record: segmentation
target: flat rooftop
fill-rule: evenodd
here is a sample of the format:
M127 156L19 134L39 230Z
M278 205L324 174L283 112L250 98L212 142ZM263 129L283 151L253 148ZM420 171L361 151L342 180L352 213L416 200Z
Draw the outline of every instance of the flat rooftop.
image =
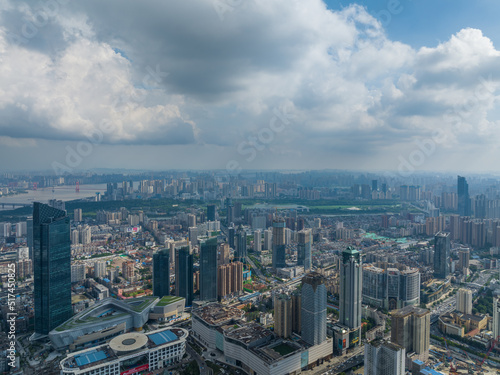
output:
M183 297L171 296L165 296L160 299L156 306L160 306L160 307L168 305L179 301L183 299Z
M216 303L212 303L199 308L192 311L192 314L205 322L210 325L219 326L224 324L233 319L238 320L244 316L245 312L239 309L232 307L226 306Z
M269 330L259 325L255 324L250 324L252 325L248 325L226 332L226 337L234 339L239 341L247 345L249 343L273 336L273 333Z

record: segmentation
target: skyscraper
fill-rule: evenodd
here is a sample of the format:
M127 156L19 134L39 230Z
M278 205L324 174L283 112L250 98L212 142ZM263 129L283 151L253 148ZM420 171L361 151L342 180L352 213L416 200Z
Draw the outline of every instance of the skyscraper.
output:
M468 248L464 248L459 250L459 267L462 273L465 274L469 271L468 270L470 262L470 251Z
M29 249L29 257L32 261L33 259L33 220L32 218L28 218L27 221L27 245Z
M458 206L458 212L460 216L471 216L471 205L467 181L466 181L465 177L457 176L457 184Z
M375 340L365 345L364 356L364 375L405 375L405 349L397 344L380 340Z
M254 238L253 251L259 255L262 249L262 245L261 232L260 230L256 230L255 232L254 230Z
M349 347L359 344L361 336L362 284L362 265L360 252L349 246L347 249L343 251L340 267L340 273L339 310L339 323L350 329L349 340Z
M462 288L460 289L459 289L457 294L456 309L460 312L464 314L472 314L472 305L473 297L472 292L470 289Z
M311 269L311 265L312 261L311 256L312 234L311 229L305 229L298 232L297 257L297 265L304 266L304 269L306 272Z
M216 219L216 205L208 205L207 208L207 221L215 221Z
M82 220L82 209L78 208L76 209L74 209L74 216L73 221L76 222L81 222Z
M70 220L64 211L35 201L33 213L33 243L34 293L35 321L35 334L47 335L50 331L67 320L72 316L71 297L71 255L70 232Z
M106 276L106 262L104 261L98 261L94 262L94 277L98 278L102 278Z
M290 296L285 294L275 295L274 302L274 330L277 335L284 338L287 338L291 336L292 328L292 302Z
M493 336L496 340L500 335L500 298L497 296L493 298Z
M282 218L277 218L273 221L272 244L272 266L274 269L286 267L285 256L286 245L285 230L285 220Z
M406 353L414 352L419 360L425 361L428 359L430 342L430 311L425 309L413 306L408 306L399 310L392 314L391 341L405 348Z
M311 272L303 277L302 282L301 320L301 336L303 340L311 345L316 345L321 343L326 340L327 292L323 276L315 272Z
M200 254L200 300L205 301L213 301L217 300L217 238L213 237L201 243Z
M186 246L176 249L175 270L175 278L176 296L182 297L186 299L186 306L191 306L192 304L194 291L193 290L193 256L194 255L190 254L189 246Z
M449 233L443 232L438 232L435 236L434 264L434 273L436 278L441 279L445 279L449 274L450 243L450 238Z
M236 251L235 258L244 263L247 255L247 235L245 230L244 230L240 227L236 236Z
M170 295L170 249L162 249L157 252L153 254L153 295L157 297L161 298L165 296Z
M300 292L296 291L291 295L292 303L292 331L300 335L301 333L301 312L302 308L301 301L301 296Z

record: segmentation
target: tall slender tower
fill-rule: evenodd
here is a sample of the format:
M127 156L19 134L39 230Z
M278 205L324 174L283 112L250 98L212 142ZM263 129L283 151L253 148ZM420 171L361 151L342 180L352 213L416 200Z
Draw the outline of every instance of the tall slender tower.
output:
M439 279L445 279L449 274L450 243L450 237L449 233L443 232L438 232L435 236L434 266L435 277Z
M286 245L285 230L285 220L282 218L277 218L273 221L272 244L272 265L273 269L281 268L286 267L285 256Z
M339 317L339 323L349 328L351 332L349 336L349 347L355 346L359 345L361 334L362 297L362 264L360 252L349 246L347 249L343 251L340 267L340 297L339 306L340 310Z
M312 261L311 256L312 234L311 229L305 229L298 232L297 257L297 265L304 266L304 269L306 272L310 270Z
M175 269L175 276L176 296L182 297L186 299L186 306L191 306L193 299L193 255L190 253L189 246L184 246L176 250Z
M458 212L460 216L471 216L471 205L467 181L466 181L465 177L457 176L457 184L458 206Z
M153 254L153 295L160 298L170 294L170 258L169 249L162 249L157 252Z
M237 233L236 238L236 253L235 258L240 261L242 262L246 262L247 250L247 235L245 230L243 230L240 226L240 228Z
M287 338L291 336L292 328L292 302L291 297L285 294L282 294L275 297L274 302L274 318L275 332L279 337Z
M316 272L312 272L303 277L302 281L301 322L301 336L303 340L311 345L316 345L321 343L326 340L326 324L327 302L327 292L323 276Z
M205 301L217 301L217 238L214 237L207 240L201 244L200 255L200 300Z
M47 335L52 330L67 320L72 317L71 296L71 261L70 220L65 211L35 201L33 213L33 251L35 326L35 334Z

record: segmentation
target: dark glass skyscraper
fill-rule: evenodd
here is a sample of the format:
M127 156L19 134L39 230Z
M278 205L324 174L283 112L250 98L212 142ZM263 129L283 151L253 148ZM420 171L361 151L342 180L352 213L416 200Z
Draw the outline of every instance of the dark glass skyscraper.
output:
M185 306L191 306L193 299L193 256L190 252L188 246L187 246L176 249L175 270L175 274L176 296L182 297L186 299Z
M246 262L247 250L247 235L245 230L241 229L239 229L239 230L236 237L236 248L237 246L235 257L238 260L242 262Z
M274 269L286 267L285 254L286 247L285 242L285 220L282 218L278 218L273 221L272 225L273 229L272 244L272 266Z
M161 249L153 255L153 295L157 297L162 298L163 296L170 295L170 260L169 249Z
M213 301L217 300L217 238L213 237L202 243L200 249L200 300L205 301Z
M297 257L297 265L304 266L304 269L306 272L311 269L311 262L312 264L311 256L312 234L311 229L306 229L298 232Z
M216 205L208 205L207 208L207 221L215 221L216 219Z
M362 295L362 262L360 252L349 246L342 254L340 274L339 311L339 323L350 329L349 340L349 347L360 345L359 344L361 337Z
M457 176L457 184L458 206L458 212L460 216L471 216L471 205L468 187L468 183L466 181L465 177Z
M72 317L71 296L71 263L70 220L65 211L57 209L35 201L33 213L33 252L34 286L35 328L35 333L44 335Z
M449 274L449 268L450 246L450 238L449 233L440 232L435 235L434 263L434 273L436 278L441 279L445 279Z
M312 272L303 277L302 281L301 322L301 336L303 340L311 345L317 345L326 340L327 306L327 293L323 276L316 272Z

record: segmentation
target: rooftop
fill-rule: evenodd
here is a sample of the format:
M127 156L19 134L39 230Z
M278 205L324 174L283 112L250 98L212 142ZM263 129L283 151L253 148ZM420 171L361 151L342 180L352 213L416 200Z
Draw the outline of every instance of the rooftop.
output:
M226 306L216 303L212 303L194 310L193 310L192 314L205 322L210 325L219 326L224 324L232 320L239 320L244 316L245 312L239 309L232 307Z
M183 299L182 297L172 296L165 296L161 298L162 299L158 302L157 306L165 306L179 301Z

